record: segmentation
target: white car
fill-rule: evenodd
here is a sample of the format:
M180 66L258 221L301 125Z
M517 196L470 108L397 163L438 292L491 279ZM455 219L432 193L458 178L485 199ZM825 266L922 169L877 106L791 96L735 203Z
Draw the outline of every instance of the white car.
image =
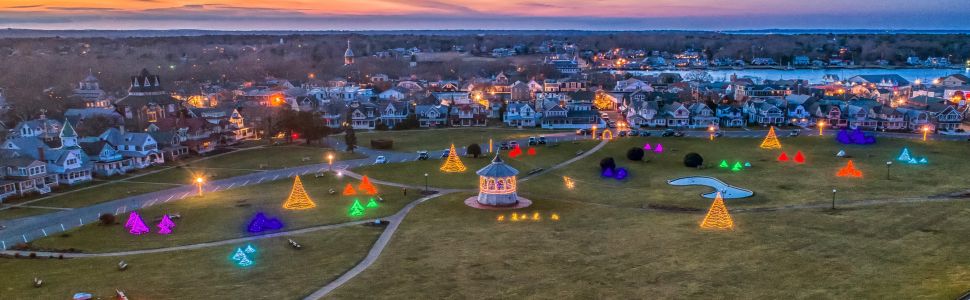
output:
M386 164L387 162L387 160L385 156L378 156L375 161L374 163L377 164Z

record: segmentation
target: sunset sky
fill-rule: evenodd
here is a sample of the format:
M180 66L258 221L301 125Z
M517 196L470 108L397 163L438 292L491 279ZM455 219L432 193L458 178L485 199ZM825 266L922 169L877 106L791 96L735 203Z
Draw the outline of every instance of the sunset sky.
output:
M786 29L970 29L970 0L732 0L456 0L284 0L262 1L224 0L0 0L0 27L47 29L207 29L230 30L382 30L405 29L576 29L599 30L643 30L666 29L713 30L781 28Z

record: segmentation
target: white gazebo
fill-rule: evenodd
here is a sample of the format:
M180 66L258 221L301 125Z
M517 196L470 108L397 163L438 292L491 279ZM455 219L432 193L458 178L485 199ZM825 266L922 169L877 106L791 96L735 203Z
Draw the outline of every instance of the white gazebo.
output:
M478 208L520 208L532 205L530 200L517 196L517 177L518 171L505 163L497 153L492 163L477 171L476 174L480 176L479 181L479 194L475 197L470 198L465 201L467 205Z

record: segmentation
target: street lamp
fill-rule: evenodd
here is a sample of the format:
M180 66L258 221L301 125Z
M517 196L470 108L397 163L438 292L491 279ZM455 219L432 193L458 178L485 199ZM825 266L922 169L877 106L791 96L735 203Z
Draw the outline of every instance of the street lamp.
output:
M923 135L922 139L923 141L927 141L927 137L929 130L928 126L927 125L923 125L921 130L923 131Z
M329 171L332 171L333 155L332 153L331 153L327 155L328 163L328 167Z
M834 210L836 209L835 204L837 190L836 189L832 189L832 200L831 209Z
M824 120L820 120L817 124L817 125L819 132L819 136L823 136L823 131L826 124Z
M592 127L592 132L591 132L593 140L594 139L596 139L596 135L597 127L598 126L594 125Z
M201 177L197 177L195 180L196 183L198 187L198 195L201 196L202 196L203 192L203 189L202 188L204 183L204 179Z
M425 181L425 192L427 192L429 190L428 185L429 187L428 178L429 174L428 173L424 173Z
M893 163L892 161L888 161L886 162L887 170L887 175L886 177L888 181L890 178L890 169Z
M708 128L708 130L710 134L710 140L713 141L715 137L714 132L715 129L713 125L710 125Z

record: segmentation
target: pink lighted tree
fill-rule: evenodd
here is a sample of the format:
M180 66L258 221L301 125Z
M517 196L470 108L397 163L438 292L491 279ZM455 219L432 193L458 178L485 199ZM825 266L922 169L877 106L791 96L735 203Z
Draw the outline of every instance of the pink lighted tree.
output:
M139 216L137 212L133 211L129 214L129 217L124 227L127 228L131 234L138 235L150 232L149 229L145 224L141 217Z
M157 226L159 229L158 233L161 234L166 235L172 233L172 228L174 228L176 224L172 221L171 220L167 214L163 216L163 217L159 224Z

